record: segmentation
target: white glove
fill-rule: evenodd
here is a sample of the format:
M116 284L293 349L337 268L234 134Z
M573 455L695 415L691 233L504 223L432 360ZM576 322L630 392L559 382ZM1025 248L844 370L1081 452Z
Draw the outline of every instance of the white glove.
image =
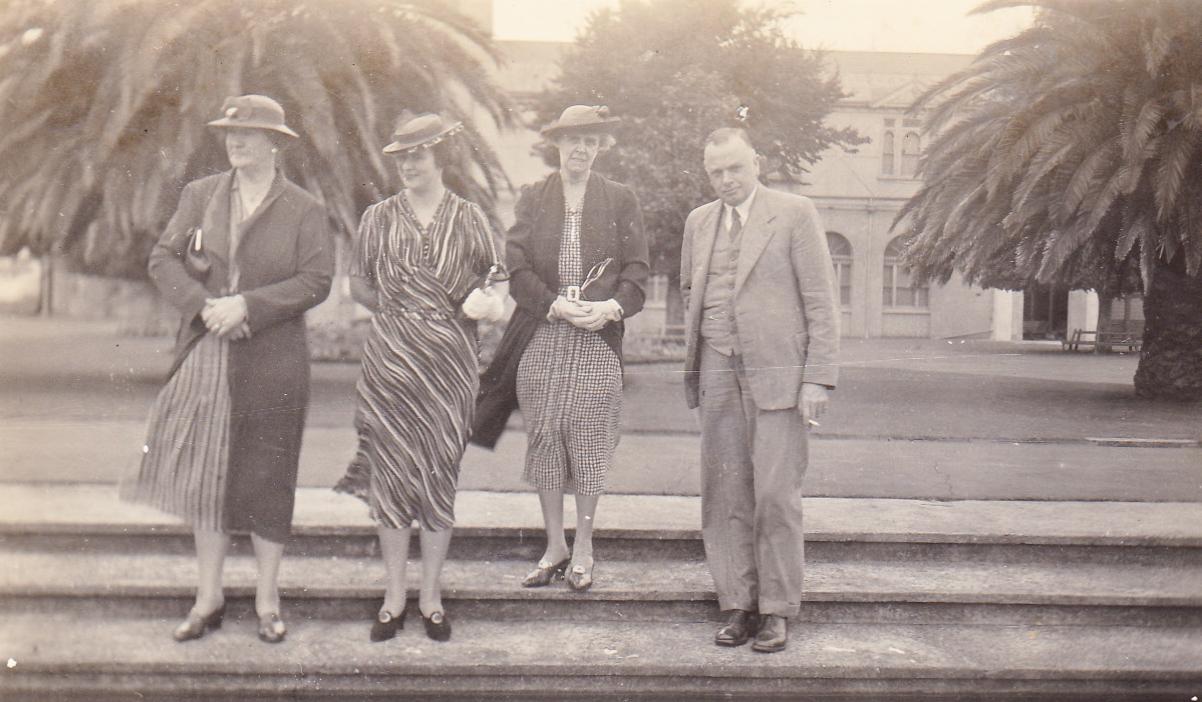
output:
M563 320L575 323L573 320L587 315L589 311L588 307L581 303L568 300L565 296L560 295L553 302L549 308L546 317L548 321Z
M621 321L623 312L619 303L612 298L604 301L592 303L593 312L600 312L607 321L614 322Z
M568 320L574 325L580 328L595 332L600 330L611 322L621 321L621 307L614 299L608 300L583 303L587 314Z
M475 289L467 297L462 306L463 313L471 320L485 320L491 322L499 321L504 314L504 304L500 297L496 296L485 290Z

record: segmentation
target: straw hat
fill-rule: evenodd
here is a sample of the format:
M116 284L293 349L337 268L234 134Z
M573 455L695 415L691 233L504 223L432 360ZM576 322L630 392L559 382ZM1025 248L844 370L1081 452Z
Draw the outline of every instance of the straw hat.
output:
M395 153L407 151L421 147L430 147L440 142L461 130L464 126L461 121L449 121L437 114L423 113L407 120L403 118L393 133L393 142L383 148L383 153Z

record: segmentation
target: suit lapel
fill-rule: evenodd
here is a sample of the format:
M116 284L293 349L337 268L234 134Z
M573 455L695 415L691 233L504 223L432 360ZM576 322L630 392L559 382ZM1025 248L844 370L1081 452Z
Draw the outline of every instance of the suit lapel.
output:
M587 273L593 265L597 264L602 258L599 254L603 248L599 240L607 229L605 218L610 212L610 208L606 207L604 185L599 175L591 172L586 188L583 205L580 239L582 275ZM562 199L562 186L559 194Z
M554 287L558 290L558 263L565 211L565 205L559 173L555 172L547 180L540 202L540 208L534 229L536 250L530 254L543 262L545 269L554 276L556 283Z
M761 185L748 215L747 222L742 231L736 272L735 293L738 293L773 234L775 229L774 222L776 215L769 200L767 189Z
M237 247L239 251L243 248L247 239L253 236L255 223L259 221L272 204L283 192L286 180L281 172L277 170L272 184L263 200L253 213L239 225L240 234L238 238ZM225 199L227 211L225 222L229 222L228 206L229 198L228 191Z
M229 225L230 221L230 197L233 175L233 171L225 173L210 197L206 207L202 225L205 242L205 249L211 253L226 265L231 258Z
M700 219L694 244L695 258L693 263L691 297L695 300L698 310L703 299L715 241L720 218L719 215L722 210L720 201L715 201L709 206Z

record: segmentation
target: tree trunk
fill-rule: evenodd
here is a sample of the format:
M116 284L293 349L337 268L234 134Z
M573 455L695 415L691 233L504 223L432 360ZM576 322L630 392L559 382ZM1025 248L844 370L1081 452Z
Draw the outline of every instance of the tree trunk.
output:
M1156 263L1152 273L1150 289L1144 302L1145 324L1140 360L1134 379L1136 394L1143 398L1188 401L1202 401L1202 275L1187 276L1180 256L1173 264Z
M1103 333L1110 331L1112 324L1112 315L1114 296L1107 294L1103 294L1098 292L1098 315L1096 323L1096 343L1094 349L1094 353L1110 352L1110 345L1102 343Z

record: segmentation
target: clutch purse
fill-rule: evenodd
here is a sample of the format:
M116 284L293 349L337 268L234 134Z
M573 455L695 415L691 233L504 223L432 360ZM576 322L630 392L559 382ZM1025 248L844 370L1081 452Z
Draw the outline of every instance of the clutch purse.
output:
M206 279L211 267L211 262L208 255L203 246L203 230L199 227L194 227L188 231L186 247L183 253L183 265L190 276L202 282Z

